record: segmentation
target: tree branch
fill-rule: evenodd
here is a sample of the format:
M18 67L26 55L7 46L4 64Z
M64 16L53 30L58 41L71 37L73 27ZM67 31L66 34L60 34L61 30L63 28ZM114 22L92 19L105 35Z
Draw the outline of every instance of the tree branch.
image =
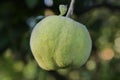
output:
M70 17L72 15L74 7L75 0L71 0L70 6L67 13L66 17Z

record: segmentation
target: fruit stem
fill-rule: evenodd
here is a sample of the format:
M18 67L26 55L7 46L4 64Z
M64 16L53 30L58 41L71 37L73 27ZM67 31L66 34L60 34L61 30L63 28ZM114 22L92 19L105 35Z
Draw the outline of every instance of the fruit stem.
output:
M71 0L71 1L68 11L66 15L66 17L70 17L73 13L74 6L75 0Z
M67 6L65 5L59 5L60 14L61 16L65 14L67 11Z

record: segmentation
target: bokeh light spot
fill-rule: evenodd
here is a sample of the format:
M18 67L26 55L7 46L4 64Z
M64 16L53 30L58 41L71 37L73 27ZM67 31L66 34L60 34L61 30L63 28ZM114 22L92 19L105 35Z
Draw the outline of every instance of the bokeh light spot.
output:
M111 60L113 58L115 53L114 53L113 49L109 48L106 48L102 50L99 54L100 59L105 60Z

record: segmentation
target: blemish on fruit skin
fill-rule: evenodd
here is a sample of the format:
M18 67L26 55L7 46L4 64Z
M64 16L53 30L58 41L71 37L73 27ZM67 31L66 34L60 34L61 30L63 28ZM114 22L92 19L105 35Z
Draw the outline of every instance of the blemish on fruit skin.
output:
M68 68L72 66L73 67L79 67L85 63L88 58L90 54L92 42L91 41L89 33L84 25L81 24L69 18L61 16L50 16L45 18L36 25L32 32L30 40L30 44L32 52L36 60L40 66L42 68L46 70L53 70L60 69L65 67Z

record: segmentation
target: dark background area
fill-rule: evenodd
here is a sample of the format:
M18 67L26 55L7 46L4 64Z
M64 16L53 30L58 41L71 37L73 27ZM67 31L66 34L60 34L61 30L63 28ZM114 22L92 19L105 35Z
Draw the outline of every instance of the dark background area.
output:
M74 8L74 12L72 16L73 19L81 23L85 24L90 33L92 39L93 45L90 57L86 63L81 67L79 69L69 70L71 71L66 70L58 71L46 71L40 68L36 62L31 52L29 44L30 36L32 30L36 23L41 20L45 17L49 15L59 15L59 6L60 4L64 4L68 6L69 8L70 0L0 0L0 80L120 80L120 0L76 0ZM53 4L49 2L49 1L53 1Z

